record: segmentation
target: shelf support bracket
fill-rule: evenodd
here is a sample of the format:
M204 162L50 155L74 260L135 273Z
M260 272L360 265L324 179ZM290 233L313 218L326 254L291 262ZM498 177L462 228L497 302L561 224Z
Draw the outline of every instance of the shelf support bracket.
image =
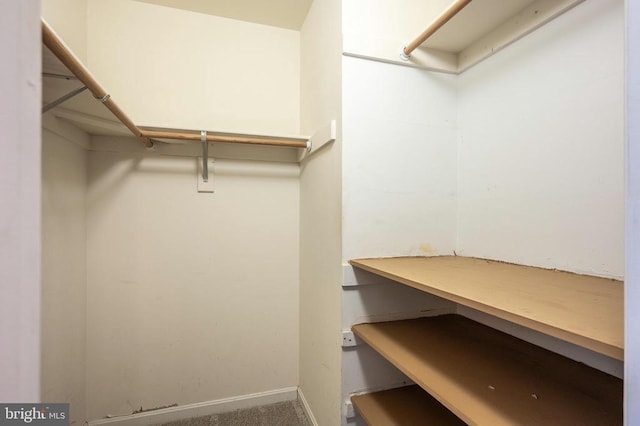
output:
M305 158L314 153L324 146L330 143L335 141L336 137L336 120L331 120L329 124L317 130L311 138L307 142L306 150L305 148L298 157L298 162L300 162Z
M43 114L54 108L59 105L83 92L88 87L84 85L64 95L48 104L44 105L41 113Z
M202 158L198 158L197 165L198 170L196 174L198 182L197 185L197 191L200 193L214 193L213 178L210 179L209 172L209 164L214 162L209 157L209 139L212 135L208 135L206 131L200 131L200 140L202 144Z
M201 131L201 138L203 152L202 163L203 170L202 171L202 178L205 183L209 182L208 181L208 150L207 131Z

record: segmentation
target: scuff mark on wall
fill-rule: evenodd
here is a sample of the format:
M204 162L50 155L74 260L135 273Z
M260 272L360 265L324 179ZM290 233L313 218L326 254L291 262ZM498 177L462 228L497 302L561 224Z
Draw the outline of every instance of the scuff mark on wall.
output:
M419 246L419 250L425 254L429 255L433 255L437 254L437 249L433 247L429 244L425 243L426 244L422 244Z

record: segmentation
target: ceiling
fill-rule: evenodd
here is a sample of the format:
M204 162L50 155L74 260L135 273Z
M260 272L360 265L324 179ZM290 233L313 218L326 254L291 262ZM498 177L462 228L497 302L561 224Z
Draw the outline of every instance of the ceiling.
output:
M218 16L244 21L289 29L300 30L313 0L235 0L231 1L227 0L136 0L142 2Z

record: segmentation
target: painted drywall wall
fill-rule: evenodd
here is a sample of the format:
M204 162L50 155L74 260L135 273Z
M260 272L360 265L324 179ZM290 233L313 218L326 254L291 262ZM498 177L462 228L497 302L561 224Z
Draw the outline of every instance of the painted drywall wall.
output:
M343 104L344 136L343 159L343 262L353 258L452 254L455 247L456 219L456 76L426 72L422 70L346 57L343 61Z
M347 331L356 323L399 319L453 312L456 305L441 299L355 270L346 263L352 258L398 256L423 256L453 253L456 239L456 77L345 56L343 60L343 241L343 305L342 328ZM410 383L409 379L365 344L342 350L343 375L341 400L345 403L341 425L358 426L365 424L359 416L348 416L347 402L351 393L378 390ZM353 39L368 44L373 34L382 34L400 44L406 27L393 25L417 20L416 6L419 10L433 6L432 16L437 15L437 5L415 4L413 10L387 2L377 2L375 7L358 8L352 1L344 4L345 49L351 48ZM384 31L372 30L384 26Z
M85 211L86 187L86 150L71 139L77 136L77 132L68 131L67 137L62 137L64 123L60 123L55 132L43 128L42 141L42 284L41 400L49 402L65 402L70 404L70 423L83 424L86 419L85 405L86 383L86 234ZM80 143L86 143L89 135L81 135Z
M317 425L336 425L340 423L340 380L341 375L340 346L341 342L340 329L341 306L340 295L341 268L341 148L340 98L341 94L341 39L340 34L341 0L314 1L300 33L301 44L300 61L301 94L300 101L301 131L312 134L315 130L324 127L333 119L337 120L337 139L314 154L301 164L299 213L300 221L300 238L299 242L300 264L300 306L299 389Z
M313 0L276 0L268 2L258 2L250 0L236 0L232 2L224 1L180 0L136 0L187 10L256 23L295 30L299 30Z
M216 193L196 193L197 158L148 154L134 144L128 145L141 152L123 152L121 147L111 148L111 138L94 137L94 146L106 150L90 152L88 161L87 236L87 347L88 419L95 419L173 404L197 403L293 387L298 384L298 217L299 189L297 164L218 159L211 170Z
M437 0L426 2L418 0L401 0L397 1L389 0L352 0L343 2L343 31L346 38L393 41L397 43L397 56L405 45L419 34L445 9L452 3L448 0Z
M0 278L1 301L0 309L0 402L37 402L40 397L40 174L40 104L41 94L40 71L41 67L39 22L40 14L40 1L19 2L8 0L0 0L0 53L3 59L3 65L0 69L0 126L3 130L2 151L0 158Z
M297 134L299 129L300 70L299 32L128 0L90 0L88 11L88 66L137 125L246 133Z
M370 274L355 273L346 261L356 258L398 256L420 256L452 254L455 246L456 233L456 77L350 57L343 57L343 241L344 285L342 299L344 308L342 328L348 331L356 323L417 317L432 314L454 312L455 305L433 296L383 280L374 280ZM402 385L410 381L365 345L343 350L343 401L347 401L350 394ZM347 418L345 409L342 425L361 425L360 417Z
M78 58L86 64L87 58L87 0L42 0L42 16L47 22L65 42Z
M640 72L640 0L626 0L626 7L626 148L627 159L626 168L626 260L625 285L625 424L630 425L640 423L640 408L637 403L640 398L640 335L637 331L640 327L640 315L637 308L640 304L640 234L640 82L636 77Z
M459 165L458 254L613 277L622 277L624 265L624 201L623 2L619 0L585 2L459 77Z

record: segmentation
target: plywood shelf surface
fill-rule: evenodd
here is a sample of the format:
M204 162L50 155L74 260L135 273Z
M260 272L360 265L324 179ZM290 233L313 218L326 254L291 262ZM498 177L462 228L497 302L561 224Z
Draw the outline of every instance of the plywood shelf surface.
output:
M356 267L512 322L575 344L620 360L624 360L624 304L623 283L616 280L474 258L455 256L435 257L407 257L351 260L350 264Z
M356 409L364 419L368 426L406 426L427 425L450 426L462 426L466 424L418 386L414 385L405 387L350 397L352 402Z
M622 424L623 408L622 380L455 314L436 317L372 324L361 324L353 326L354 333L402 371L458 417L469 424L490 425L545 425L554 424L607 425Z

